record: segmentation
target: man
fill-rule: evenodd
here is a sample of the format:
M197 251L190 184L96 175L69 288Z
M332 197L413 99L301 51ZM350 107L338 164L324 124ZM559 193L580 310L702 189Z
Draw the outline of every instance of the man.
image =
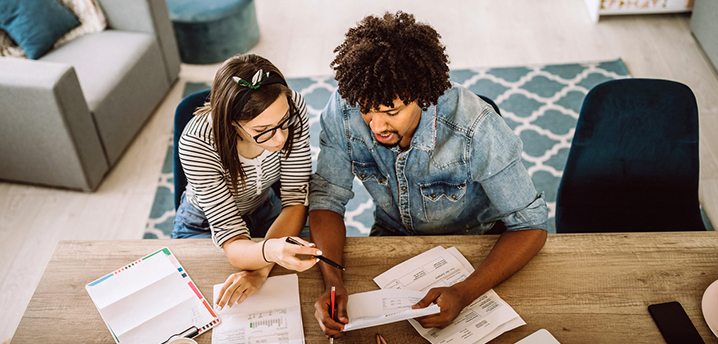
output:
M370 235L422 235L502 233L487 257L467 279L450 287L432 289L414 308L425 307L432 303L439 305L441 313L416 319L425 327L445 327L472 301L522 268L542 247L546 239L547 208L542 195L537 193L520 159L522 143L490 105L468 90L449 81L448 59L438 33L428 25L417 23L412 15L400 12L379 17L368 16L346 34L346 40L335 51L336 57L332 64L339 85L321 115L320 151L316 173L311 177L309 222L312 240L321 248L325 257L341 263L346 234L343 219L346 203L353 196L352 183L355 176L363 183L376 204L375 219ZM346 310L347 298L340 270L319 262L327 290L315 304L315 316L326 335L339 336L348 319ZM332 319L329 312L331 286L336 287L337 319Z

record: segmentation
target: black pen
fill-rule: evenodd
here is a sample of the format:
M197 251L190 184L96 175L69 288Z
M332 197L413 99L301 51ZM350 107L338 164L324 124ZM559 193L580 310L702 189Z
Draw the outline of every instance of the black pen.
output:
M313 256L323 261L331 266L332 266L341 270L346 270L342 266L331 260L323 256ZM290 237L287 237L286 242L288 242L297 245L304 246L304 245Z

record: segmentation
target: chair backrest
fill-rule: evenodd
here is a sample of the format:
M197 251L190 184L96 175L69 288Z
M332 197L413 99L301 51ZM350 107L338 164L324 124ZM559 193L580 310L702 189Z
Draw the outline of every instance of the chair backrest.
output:
M500 110L499 108L493 100L485 96L484 96L477 94L478 97L492 106L496 113L501 116Z
M178 105L175 114L174 123L173 170L174 192L175 209L177 209L180 203L182 194L186 188L187 182L186 177L183 171L178 152L178 146L179 140L186 125L193 117L195 110L209 100L210 89L199 91L189 95L182 100Z
M557 195L556 226L558 233L597 232L705 230L700 213L698 195L699 167L698 144L698 113L695 97L688 87L680 83L664 80L638 79L623 79L602 83L591 90L584 100L566 165Z

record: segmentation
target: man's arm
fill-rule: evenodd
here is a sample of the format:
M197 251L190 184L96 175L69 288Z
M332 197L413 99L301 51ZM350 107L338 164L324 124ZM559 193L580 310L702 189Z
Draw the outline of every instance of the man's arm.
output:
M514 274L526 265L544 245L547 235L545 229L548 216L548 210L541 194L537 194L535 187L521 160L523 148L521 140L487 104L483 104L484 116L478 116L471 143L472 150L469 152L472 181L479 182L483 190L499 213L504 214L501 219L507 229L499 238L486 258L479 266L465 281L446 288L433 288L414 308L425 307L434 302L440 306L441 312L437 315L433 315L416 319L425 327L446 327L468 305L481 295ZM464 89L468 100L479 101L470 91Z
M323 252L324 256L341 264L345 244L346 230L343 217L347 202L355 196L352 190L354 177L348 152L343 110L339 93L335 90L320 117L321 131L319 137L320 151L317 160L316 170L310 181L309 210L309 222L311 239ZM343 285L341 271L320 261L319 265L325 282L325 291L315 303L315 317L326 335L340 336L344 326L348 321L346 309L348 295ZM330 319L330 292L333 285L336 289L337 321Z
M323 332L328 336L341 337L344 324L348 323L347 308L348 295L343 284L341 270L320 261L319 265L325 284L325 291L315 303L315 316ZM343 216L331 210L314 210L309 212L309 222L311 237L311 241L315 243L317 248L321 249L324 256L336 262L341 265L346 238L346 230ZM331 318L330 307L330 290L333 285L336 290L336 315L337 321Z
M436 327L443 328L450 324L462 310L480 296L520 270L536 255L543 246L547 237L547 233L543 228L517 231L503 232L486 258L467 279L450 287L436 288L431 289L423 299L412 308L424 308L434 302L442 308L440 313L415 319L425 328Z

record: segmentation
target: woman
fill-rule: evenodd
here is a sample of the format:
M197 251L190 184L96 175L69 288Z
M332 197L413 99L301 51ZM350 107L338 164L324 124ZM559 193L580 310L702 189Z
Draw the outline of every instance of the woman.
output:
M241 302L261 287L275 263L292 270L303 271L312 267L318 259L300 260L295 255L322 255L308 242L295 238L305 246L289 244L282 237L299 235L305 223L309 179L311 171L308 118L304 101L300 94L289 89L283 76L271 62L257 55L247 54L229 58L219 69L214 80L209 102L197 110L194 117L186 126L179 141L179 155L188 183L177 211L172 234L172 238L212 238L215 244L224 250L231 264L242 271L229 276L215 302L219 308ZM281 193L276 195L272 186L279 181ZM263 242L253 242L250 237L265 237Z

